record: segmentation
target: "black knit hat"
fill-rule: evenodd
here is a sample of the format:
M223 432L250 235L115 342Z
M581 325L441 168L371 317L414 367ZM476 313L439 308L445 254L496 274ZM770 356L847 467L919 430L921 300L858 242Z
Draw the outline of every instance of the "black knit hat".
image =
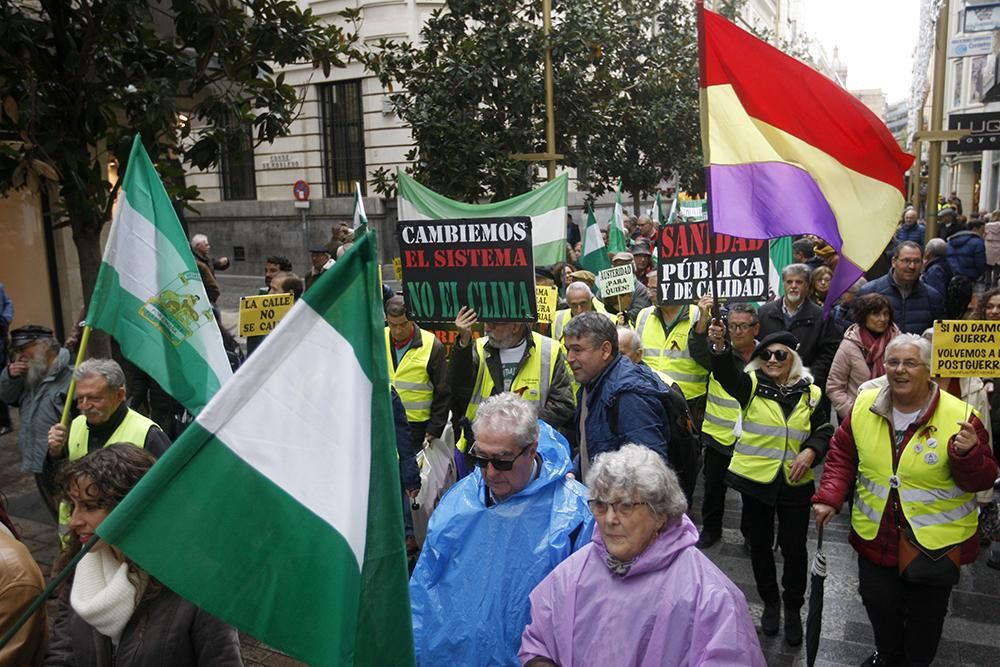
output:
M759 341L752 354L751 359L758 357L762 351L766 349L773 344L782 344L793 350L797 351L799 344L798 339L792 334L788 332L782 331L769 334Z

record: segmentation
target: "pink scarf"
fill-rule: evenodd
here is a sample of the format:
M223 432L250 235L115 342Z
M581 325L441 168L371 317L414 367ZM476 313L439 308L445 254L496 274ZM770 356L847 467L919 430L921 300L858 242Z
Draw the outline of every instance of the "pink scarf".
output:
M875 334L862 325L858 328L865 355L865 360L870 372L870 380L885 374L884 359L885 349L889 341L899 333L898 329L893 323L880 335Z

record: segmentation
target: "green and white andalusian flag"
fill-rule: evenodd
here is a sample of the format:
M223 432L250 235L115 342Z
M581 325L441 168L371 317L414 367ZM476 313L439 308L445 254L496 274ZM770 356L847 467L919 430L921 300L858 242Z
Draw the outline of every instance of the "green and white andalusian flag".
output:
M628 247L628 236L624 222L624 211L622 203L621 182L619 182L616 191L616 198L608 228L608 252L614 253L626 251Z
M566 246L568 177L564 174L534 190L504 201L485 204L472 204L456 201L439 194L420 184L400 170L398 174L398 188L397 199L399 220L418 220L529 216L532 222L533 261L536 266L546 266L566 260Z
M315 283L160 460L99 527L98 532L171 590L256 638L312 665L397 666L414 664L398 465L383 330L384 326L373 234L367 233Z
M660 196L659 190L655 195L654 199L653 220L659 230L666 222L663 212L661 194Z
M154 379L168 393L193 413L199 412L232 374L216 321L189 244L172 204L138 134L134 140L105 251L86 317L87 324L110 334L119 344L124 356Z
M352 223L353 232L356 238L366 233L368 225L368 220L366 214L362 195L359 182L356 182L356 190L354 202L353 217L353 225Z
M585 269L597 275L600 271L612 267L611 261L608 256L608 250L604 243L603 238L592 207L588 211L588 218L583 237L581 248L580 264Z

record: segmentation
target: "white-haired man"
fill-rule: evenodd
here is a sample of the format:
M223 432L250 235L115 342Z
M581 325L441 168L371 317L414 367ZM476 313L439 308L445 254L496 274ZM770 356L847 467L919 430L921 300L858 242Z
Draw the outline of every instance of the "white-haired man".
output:
M472 426L475 442L470 452L477 471L459 481L442 500L431 517L424 546L410 582L414 642L418 663L430 665L516 664L521 634L530 619L529 592L558 564L590 540L593 519L588 508L586 487L566 477L571 468L568 443L554 429L537 419L538 405L507 391L487 399L480 406Z
M221 294L221 289L215 276L215 270L226 270L230 264L228 257L213 258L210 253L211 247L207 236L201 233L192 235L190 243L195 260L210 303L214 306Z
M73 371L76 382L75 399L80 415L73 420L68 428L61 423L54 424L48 431L48 451L45 462L47 476L60 468L68 461L73 461L109 444L128 443L145 449L158 459L170 445L170 440L155 422L128 407L126 401L125 375L118 363L110 359L93 358L83 362ZM67 535L70 516L69 507L64 501L59 508L59 526L61 535Z

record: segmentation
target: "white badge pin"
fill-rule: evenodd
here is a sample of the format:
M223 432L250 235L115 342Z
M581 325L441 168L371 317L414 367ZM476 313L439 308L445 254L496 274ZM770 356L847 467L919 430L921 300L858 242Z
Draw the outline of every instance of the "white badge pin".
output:
M938 462L938 455L934 452L927 452L924 456L924 460L926 464L933 465Z
M932 438L931 438L926 441L927 446L932 449L936 447L937 443L936 439Z
M889 486L892 488L899 488L900 484L900 479L897 475L893 475L888 478Z
M923 447L924 446L919 443L915 443L914 448L915 453L919 454L923 451Z

